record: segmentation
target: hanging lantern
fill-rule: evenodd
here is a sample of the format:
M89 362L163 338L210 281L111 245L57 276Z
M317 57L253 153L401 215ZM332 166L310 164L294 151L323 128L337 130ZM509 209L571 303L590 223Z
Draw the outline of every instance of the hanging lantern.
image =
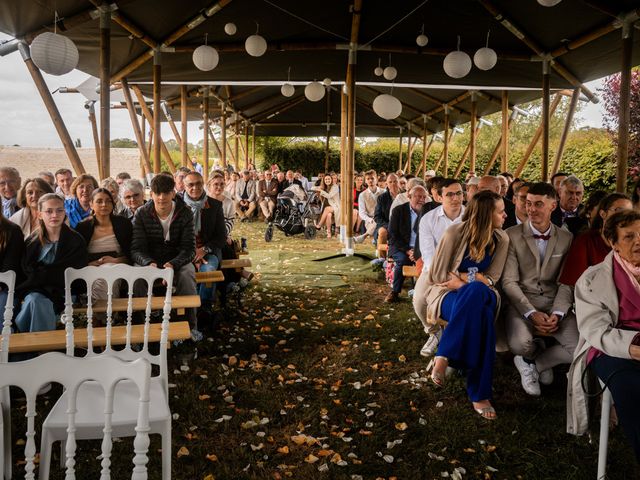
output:
M320 100L324 97L325 93L325 89L322 83L315 81L313 81L306 86L304 92L306 97L309 101L316 102Z
M260 57L266 52L267 48L267 42L263 37L258 34L255 34L248 37L245 42L245 48L248 54L254 57Z
M295 92L295 89L293 85L289 83L284 83L281 88L281 92L283 96L287 97L291 97Z
M226 24L225 23L224 29L225 33L230 36L235 35L236 31L237 33L237 28L235 24L231 22L230 22Z
M450 52L445 58L443 62L443 67L446 74L453 78L461 78L465 76L470 72L472 65L472 61L468 54L460 50L460 38L458 35L458 46L457 50Z
M540 5L547 7L552 7L558 4L562 0L537 0Z
M328 87L330 86L332 82L330 78L329 79L328 77L324 79L323 82L322 82L324 86Z
M375 113L382 118L388 120L392 120L398 117L402 111L402 104L397 98L389 94L381 94L374 99L372 107Z
M416 41L417 45L421 47L425 47L426 46L428 42L428 38L426 35L422 34L421 34L416 37Z
M382 67L379 66L374 69L374 74L377 76L382 76L384 71Z
M485 71L492 69L496 65L497 61L497 56L496 52L492 49L487 47L483 47L478 49L474 55L473 60L474 64L480 69Z
M194 64L199 70L204 71L209 71L214 69L218 65L219 59L219 55L216 49L210 46L206 45L201 45L195 49L193 53L192 58Z
M35 65L41 70L52 75L62 75L70 72L77 67L79 56L78 50L73 41L62 35L50 32L44 32L36 37L31 44L31 57Z
M389 66L384 69L383 74L384 78L389 81L394 80L397 76L397 70L394 66Z

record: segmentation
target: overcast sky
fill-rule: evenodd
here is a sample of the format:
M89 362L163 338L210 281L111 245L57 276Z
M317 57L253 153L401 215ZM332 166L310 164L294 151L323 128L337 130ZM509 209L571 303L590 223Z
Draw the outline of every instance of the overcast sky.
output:
M28 71L18 51L0 58L0 141L0 145L15 145L38 147L61 147L61 143L53 125ZM80 139L83 147L93 146L93 139L87 111L84 107L85 99L81 94L67 94L55 93L53 97L60 111L72 139ZM135 138L127 110L111 110L111 138ZM87 74L76 70L60 77L43 74L49 90L53 91L60 87L75 87L88 78ZM581 125L598 127L602 127L602 103L596 104L589 103L580 113ZM190 142L195 143L201 139L203 133L197 129L197 122L190 122L188 138ZM165 139L174 138L168 125L163 124L162 135ZM600 81L586 83L594 91L601 85ZM10 38L0 32L0 41ZM99 104L96 104L96 114L99 118Z

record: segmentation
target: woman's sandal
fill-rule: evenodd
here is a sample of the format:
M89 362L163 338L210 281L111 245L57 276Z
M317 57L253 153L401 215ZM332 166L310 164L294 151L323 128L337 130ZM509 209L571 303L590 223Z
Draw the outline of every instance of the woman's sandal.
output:
M474 406L474 409L482 418L486 420L493 421L497 419L496 411L495 410L493 406L486 406L488 407L476 408Z
M445 373L440 373L435 371L436 362L438 359L442 359L447 360L446 357L439 356L435 356L433 360L433 367L431 371L430 380L431 378L432 383L438 387L444 387L445 383ZM446 366L445 371L446 373Z

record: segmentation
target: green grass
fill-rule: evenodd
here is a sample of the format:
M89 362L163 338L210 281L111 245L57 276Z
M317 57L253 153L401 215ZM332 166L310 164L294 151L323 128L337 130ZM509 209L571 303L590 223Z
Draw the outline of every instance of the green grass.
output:
M451 476L456 468L465 470L461 478L530 479L583 479L596 477L597 443L565 434L565 377L560 373L539 399L528 397L521 389L518 375L509 357L499 356L495 370L494 401L499 417L495 423L482 420L472 409L465 392L463 378L453 376L443 390L427 382L426 362L418 353L426 338L408 300L389 306L382 302L388 287L363 269L341 271L336 262L327 262L327 272L341 277L343 286L318 289L312 286L324 262L313 263L313 276L304 270L304 261L284 262L297 254L302 259L338 252L339 246L335 240L286 238L278 231L272 244L264 244L262 224L239 224L237 233L248 238L251 257L261 259L253 270L267 272L246 291L242 307L230 309L215 335L198 346L199 357L185 373L173 358L170 369L170 398L172 411L179 416L173 423L173 478L180 479L408 479L440 479L445 471ZM609 479L638 479L637 465L618 428L611 434ZM116 444L113 478L126 478L131 458L129 441ZM85 467L98 454L99 442L82 443L79 478L96 478ZM159 441L154 439L151 450L150 478L159 478ZM293 285L287 280L292 273L300 275ZM181 447L188 449L188 455L176 456ZM16 422L21 414L16 403ZM297 445L307 437L310 444ZM370 245L363 250L374 253Z

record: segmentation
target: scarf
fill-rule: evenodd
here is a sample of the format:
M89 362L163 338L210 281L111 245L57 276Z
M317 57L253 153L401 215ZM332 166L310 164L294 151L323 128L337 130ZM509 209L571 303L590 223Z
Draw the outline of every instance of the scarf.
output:
M640 284L637 279L640 275L640 267L637 267L621 257L617 251L614 251L614 258L622 268L627 275L636 292L640 294Z
M194 217L194 229L196 234L199 234L201 229L201 212L205 205L207 200L206 192L203 192L202 196L198 199L191 199L188 194L185 194L183 198L188 207L189 206L193 213Z
M74 230L79 223L90 215L91 209L85 211L80 204L77 198L72 198L64 200L64 205L66 213L69 219L69 224Z

